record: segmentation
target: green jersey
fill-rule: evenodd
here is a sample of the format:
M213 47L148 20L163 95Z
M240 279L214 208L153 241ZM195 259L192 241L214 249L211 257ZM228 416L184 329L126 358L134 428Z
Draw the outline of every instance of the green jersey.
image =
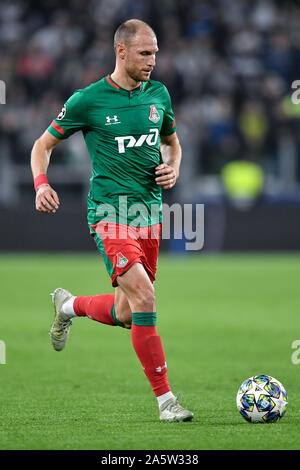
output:
M88 223L95 224L104 218L108 220L109 214L102 209L107 206L115 208L116 222L121 222L121 212L126 209L127 223L133 224L140 212L135 210L142 206L145 210L142 215L144 222L138 225L151 225L161 221L162 191L155 181L155 169L162 161L160 150L160 135L170 135L176 131L176 124L168 91L162 83L155 81L144 82L136 89L129 91L120 87L108 75L97 82L74 93L65 104L61 112L47 129L57 139L66 139L77 131L82 131L92 162L92 176L90 180L91 187L88 199ZM155 210L151 212L151 206L155 206ZM123 209L120 208L121 201Z

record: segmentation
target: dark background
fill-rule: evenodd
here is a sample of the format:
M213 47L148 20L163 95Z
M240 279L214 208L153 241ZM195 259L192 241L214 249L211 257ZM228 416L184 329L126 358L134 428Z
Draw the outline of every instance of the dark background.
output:
M89 188L90 164L83 138L79 133L59 145L53 154L48 177L61 198L61 208L55 216L35 213L34 194L29 163L32 145L61 110L63 104L76 89L82 88L112 72L114 65L113 34L119 24L129 18L139 18L149 23L157 33L160 51L157 57L157 66L152 78L164 82L171 93L183 155L181 175L175 188L165 194L164 202L205 203L205 251L248 250L300 250L300 106L292 102L292 83L300 78L300 2L267 0L230 0L190 1L186 0L150 1L113 0L107 1L85 0L36 2L11 0L0 3L0 79L6 83L6 104L0 104L0 251L96 250L90 238L86 221L86 198ZM228 192L222 176L224 169L229 162L250 162L263 173L263 184L259 191L248 190L241 195L240 186ZM184 241L171 240L162 242L162 249L176 252L184 250Z

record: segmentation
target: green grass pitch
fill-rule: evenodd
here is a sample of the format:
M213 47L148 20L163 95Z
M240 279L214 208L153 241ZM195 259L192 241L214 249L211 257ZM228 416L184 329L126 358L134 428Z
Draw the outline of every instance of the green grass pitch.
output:
M0 449L50 449L145 450L258 449L300 449L300 366L292 363L292 342L300 338L300 255L255 255L185 256L178 258L160 255L156 286L158 321L157 328L163 342L167 360L169 381L174 393L180 395L180 403L193 411L196 417L192 423L159 423L156 401L132 347L129 330L103 325L86 318L74 319L67 348L62 353L52 350L48 333L53 317L49 293L59 286L67 288L77 296L113 292L102 259L97 253L88 255L0 255L1 306L0 339L6 343L6 364L0 364ZM269 374L281 381L287 389L289 404L286 415L280 422L271 424L248 424L238 413L235 402L236 392L242 381L255 374Z

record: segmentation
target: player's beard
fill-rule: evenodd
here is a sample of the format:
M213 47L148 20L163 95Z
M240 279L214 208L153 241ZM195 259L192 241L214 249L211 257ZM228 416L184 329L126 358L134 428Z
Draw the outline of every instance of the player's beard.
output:
M137 69L136 66L132 66L132 67L129 66L126 70L126 71L130 78L136 81L137 83L142 81L143 82L148 81L150 80L152 69L149 74L144 74L142 70Z

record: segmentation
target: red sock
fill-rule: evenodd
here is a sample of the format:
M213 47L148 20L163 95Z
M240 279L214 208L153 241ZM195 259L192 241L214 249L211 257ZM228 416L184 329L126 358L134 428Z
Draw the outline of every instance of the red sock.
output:
M73 307L75 312L77 316L86 316L96 321L109 325L116 326L116 322L115 322L113 317L114 313L114 294L106 294L105 295L87 296L79 296L75 298Z
M136 353L143 367L145 373L156 396L156 397L168 392L171 390L168 382L167 373L167 365L161 340L159 336L157 335L156 326L143 326L132 323L131 334L133 346ZM133 315L133 322L134 320L134 314Z

